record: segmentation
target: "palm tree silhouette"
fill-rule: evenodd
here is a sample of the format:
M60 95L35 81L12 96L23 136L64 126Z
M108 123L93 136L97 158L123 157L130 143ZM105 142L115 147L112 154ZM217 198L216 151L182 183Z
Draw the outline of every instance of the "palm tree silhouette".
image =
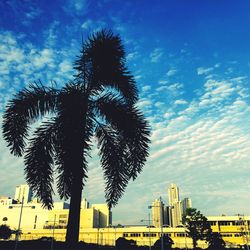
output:
M125 65L125 52L120 37L107 30L103 30L93 34L83 43L80 55L77 59L74 66L77 73L74 77L74 81L68 83L61 89L54 87L47 87L39 83L32 84L17 93L13 99L9 101L3 118L3 134L12 154L24 157L26 179L36 196L40 198L44 206L50 209L53 207L53 188L54 172L57 171L57 190L61 199L70 199L70 207L66 238L66 242L70 245L74 245L79 240L79 229L80 207L83 186L87 178L87 157L92 146L93 137L97 138L100 159L106 185L105 196L109 208L117 204L118 200L122 195L130 179L134 180L141 171L148 155L149 143L149 127L141 112L137 109L136 104L138 97L135 81ZM30 130L30 125L45 116L47 116L33 133L31 138L27 135Z

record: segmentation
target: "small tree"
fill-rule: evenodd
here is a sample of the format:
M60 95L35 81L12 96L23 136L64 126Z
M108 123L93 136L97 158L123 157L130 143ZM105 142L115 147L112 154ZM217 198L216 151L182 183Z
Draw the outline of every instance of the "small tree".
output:
M4 239L5 240L9 239L12 233L12 231L9 226L5 225L0 225L0 239Z
M174 244L173 240L168 235L164 235L163 238L164 249L171 249L173 244ZM161 249L161 237L160 239L156 241L153 247L154 250Z
M206 217L194 208L189 208L186 210L186 214L183 218L183 223L184 223L187 230L186 232L188 235L188 236L192 238L193 242L193 248L195 249L197 245L197 241L200 240L207 240L209 237L211 233L211 228L209 223L208 222Z
M6 225L6 222L9 220L7 219L9 218L5 217L1 220L5 223Z
M212 232L209 236L207 240L209 246L208 249L217 249L215 250L225 249L225 242L222 238L221 234L217 232Z

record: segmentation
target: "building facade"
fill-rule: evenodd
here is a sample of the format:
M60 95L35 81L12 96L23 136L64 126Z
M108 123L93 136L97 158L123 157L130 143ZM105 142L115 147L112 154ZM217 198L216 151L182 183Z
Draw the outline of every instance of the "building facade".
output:
M21 208L22 210L21 223L21 230L39 230L48 229L54 227L58 229L66 229L68 222L69 204L62 202L54 202L52 210L44 209L41 203L36 199L32 199L32 194L30 189L28 185L21 185L16 188L15 196L16 200L7 197L3 198L0 206L0 222L5 221L6 224L9 225L11 229L18 229L19 219L20 221ZM89 205L89 202L84 198L81 203L80 222L80 229L89 228L101 228L106 227L112 223L112 217L111 213L108 208L107 204L93 204L91 208ZM24 201L22 204L19 200Z
M27 185L20 185L16 187L14 199L19 203L22 203L22 199L24 203L27 203L31 201L32 199L32 192L29 186Z
M152 222L153 226L158 227L162 227L164 223L164 205L160 197L158 200L157 198L154 202L153 201L151 206L152 212Z
M185 248L192 249L192 240L186 233L185 227L171 228L162 227L164 228L155 227L155 228L144 226L125 226L117 227L109 226L104 228L80 228L79 236L79 240L88 243L92 243L102 245L109 245L114 246L116 241L119 237L123 237L127 239L136 241L136 244L140 246L144 245L151 246L159 239L162 232L170 237L174 243L173 248ZM213 216L211 217L207 217L213 231L214 232L219 232L225 242L227 247L241 247L249 243L250 220L250 216ZM55 239L59 241L65 241L66 230L65 228L49 227L51 228L22 230L22 235L20 236L20 240L25 240L38 239L42 237L50 237L54 234ZM198 240L198 247L205 249L207 246L207 242Z
M186 214L186 210L189 208L192 208L192 202L190 198L184 198L181 202L182 217L183 216L187 215Z
M168 193L169 203L170 212L169 213L171 218L170 221L170 225L171 227L175 227L181 224L182 224L182 214L181 203L179 197L179 189L176 184L174 184L172 183L168 189Z

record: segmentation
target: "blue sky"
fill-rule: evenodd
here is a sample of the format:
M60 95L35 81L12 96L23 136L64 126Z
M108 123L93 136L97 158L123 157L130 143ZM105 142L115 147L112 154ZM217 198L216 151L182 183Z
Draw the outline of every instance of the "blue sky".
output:
M127 65L135 77L140 93L139 107L143 110L152 128L150 156L142 174L135 181L130 183L123 197L113 212L115 223L130 224L138 224L141 219L147 216L147 206L156 198L160 196L167 202L167 188L172 182L180 186L181 198L191 197L194 205L206 215L235 214L240 213L249 214L250 201L249 197L250 185L250 86L249 82L250 58L250 28L249 1L217 0L157 0L153 1L147 0L104 0L96 1L92 0L18 1L0 1L0 112L1 116L7 102L16 92L39 78L44 84L50 84L51 80L55 80L59 86L71 79L74 72L71 66L80 50L82 36L84 40L90 33L106 27L121 35L127 52ZM24 182L23 169L23 160L10 155L0 134L0 194L13 196L14 186ZM89 179L82 195L92 203L104 202L104 182L96 156L97 150L92 151L93 158L89 162Z

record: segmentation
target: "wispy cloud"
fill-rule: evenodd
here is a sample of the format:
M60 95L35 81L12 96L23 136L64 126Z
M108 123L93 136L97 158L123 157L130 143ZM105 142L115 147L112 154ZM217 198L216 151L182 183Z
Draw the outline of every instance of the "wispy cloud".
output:
M150 58L152 63L156 63L159 62L163 55L164 54L164 50L161 48L155 48L150 54Z
M169 70L168 71L166 75L169 77L174 76L177 72L177 70L173 68Z
M68 0L66 1L65 2L65 6L64 4L63 9L67 14L71 15L75 15L75 14L79 15L83 15L87 13L89 6L89 2L86 0Z
M212 72L213 71L213 67L206 68L202 67L198 67L200 68L197 68L197 74L200 75L206 75Z
M87 19L86 21L82 23L81 27L82 29L87 31L90 32L95 32L99 30L101 30L101 29L106 27L106 23L104 21L98 20L94 21L91 19Z

